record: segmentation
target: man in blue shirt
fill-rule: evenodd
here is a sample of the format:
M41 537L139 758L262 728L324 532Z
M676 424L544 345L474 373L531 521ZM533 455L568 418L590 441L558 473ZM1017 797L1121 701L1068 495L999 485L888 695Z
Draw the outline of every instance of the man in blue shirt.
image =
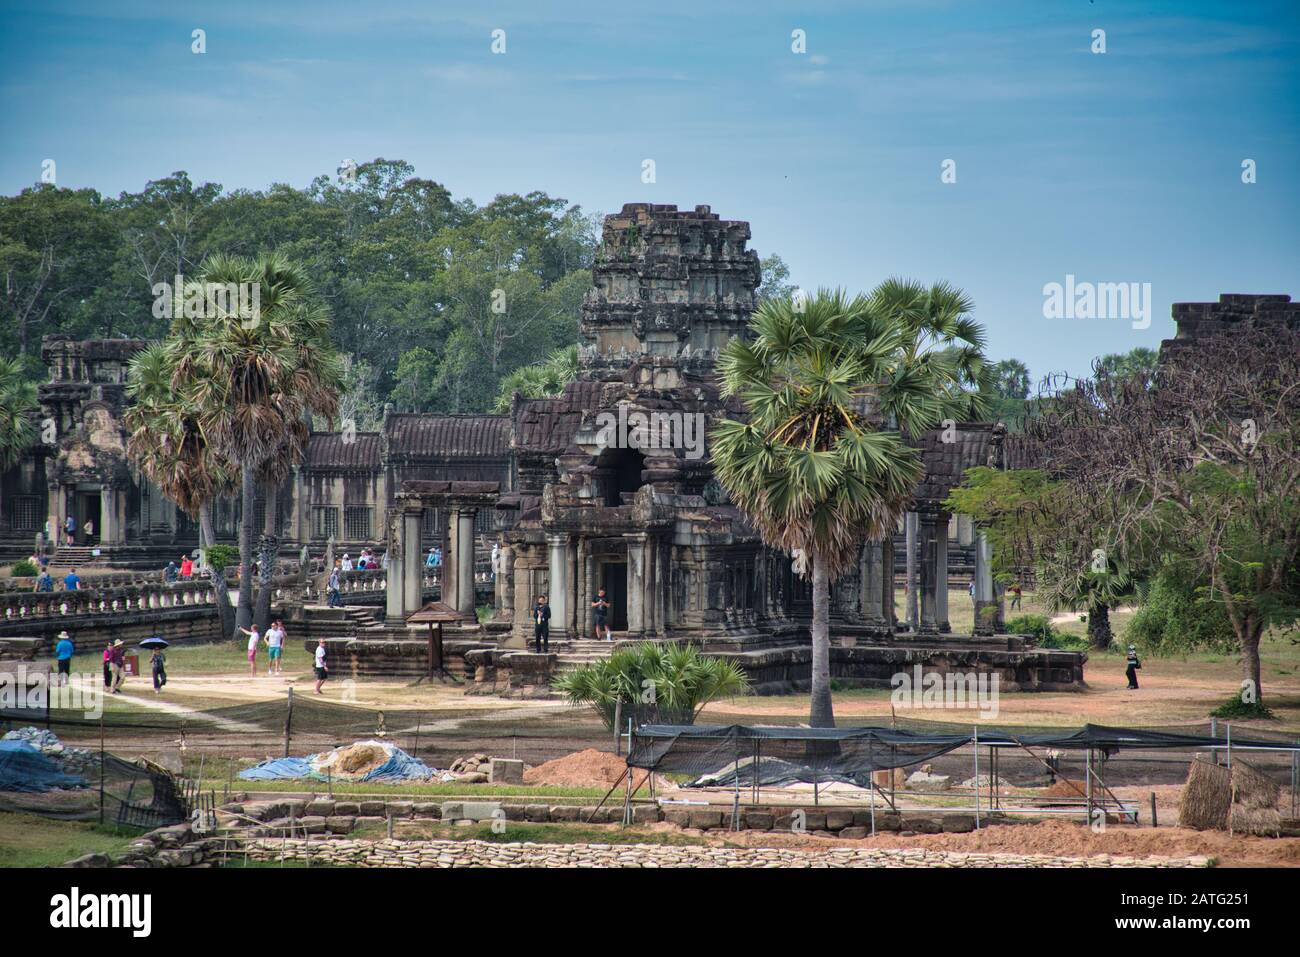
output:
M55 651L57 662L58 683L65 686L69 680L71 660L75 652L75 646L67 631L61 631L59 635L59 639L56 645Z
M64 579L65 590L79 590L80 579L77 575L74 567Z

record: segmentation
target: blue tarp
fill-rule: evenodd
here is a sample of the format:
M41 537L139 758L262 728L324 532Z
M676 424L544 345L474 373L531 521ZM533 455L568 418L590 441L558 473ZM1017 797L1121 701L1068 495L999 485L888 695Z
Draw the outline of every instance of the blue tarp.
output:
M262 780L293 779L315 776L311 763L310 758L280 758L266 761L251 768L241 771L238 776L245 780Z
M245 780L308 779L325 780L328 775L316 769L316 760L326 755L314 755L304 758L288 758L272 759L240 772L239 777ZM398 748L390 746L392 751L384 763L358 778L352 779L367 782L397 782L415 780L426 780L434 773L427 765Z
M0 744L0 790L31 792L44 792L54 789L87 787L83 778L61 772L56 763L26 742L14 740L2 740Z

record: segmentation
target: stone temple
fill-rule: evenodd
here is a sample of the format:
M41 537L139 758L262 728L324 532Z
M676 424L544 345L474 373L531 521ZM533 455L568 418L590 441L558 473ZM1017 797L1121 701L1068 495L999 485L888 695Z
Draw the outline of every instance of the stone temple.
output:
M538 595L550 596L552 648L563 652L594 632L590 603L602 587L612 603L611 624L618 639L679 639L700 643L708 653L738 657L761 692L807 687L811 584L796 573L789 556L765 547L711 474L707 435L714 421L738 411L721 398L713 370L720 346L745 331L761 276L747 222L720 219L711 209L635 203L606 218L581 322L580 375L557 398L515 399L508 416L387 413L378 432L313 434L306 458L280 488L272 515L259 500L257 524L278 541L284 562L375 547L389 558L381 589L364 599L382 607L383 631L372 640L388 647L406 636L405 621L430 595L424 555L438 544L446 557L434 593L464 617L448 634L464 661L486 671L522 666L532 629L529 610ZM968 467L1007 467L1005 429L996 423L960 423L955 431L914 436L925 466L912 511L891 541L863 542L858 564L831 588L832 674L846 683L883 684L903 668L997 672L1008 690L1075 686L1082 681L1085 655L1033 648L1026 639L1003 634L1002 603L990 577L988 543L967 517L948 515L942 503ZM50 337L42 345L51 379L39 389L44 440L0 478L0 558L26 557L46 525L57 530L69 514L77 520L78 540L55 551L55 566L95 564L155 570L197 546L197 528L129 465L121 422L127 362L145 343L138 340L72 340ZM1285 296L1224 296L1219 303L1174 305L1180 335L1166 349L1233 323L1298 320L1300 307ZM947 590L950 574L975 585L976 635L952 635ZM218 539L235 539L240 503L223 501L214 509ZM363 636L340 632L355 663L375 660ZM894 605L910 562L917 587L900 620Z

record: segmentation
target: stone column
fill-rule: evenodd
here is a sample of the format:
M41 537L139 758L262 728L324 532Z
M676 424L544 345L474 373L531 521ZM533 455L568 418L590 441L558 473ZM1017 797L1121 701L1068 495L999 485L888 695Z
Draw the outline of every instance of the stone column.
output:
M938 513L935 522L935 560L936 564L934 580L935 588L935 613L937 630L942 633L950 632L948 608L948 565L947 561L948 545L948 530L950 518L949 513Z
M938 630L938 587L936 579L939 567L937 517L936 513L925 512L918 515L918 533L920 548L920 558L917 579L917 588L912 590L918 592L919 618L918 632L935 634Z
M401 513L403 542L402 547L402 615L403 619L422 607L422 581L423 577L422 558L420 550L422 517L422 509L418 504L404 508Z
M896 628L898 623L895 608L895 555L893 538L890 534L879 544L883 588L881 596L881 616L891 632Z
M623 536L627 543L627 608L628 630L630 635L642 635L646 629L645 609L646 557L646 543L647 537L645 533L631 533Z
M974 634L993 634L995 630L994 625L994 617L986 617L983 610L991 608L996 609L991 566L991 547L984 529L977 529L975 533L974 550L975 557L974 592L974 607L975 613Z
M906 570L907 593L906 598L906 624L913 632L918 631L920 626L918 593L920 586L917 564L917 548L919 533L919 513L908 511L905 516L904 524L905 530ZM892 549L892 540L888 544Z
M475 588L475 540L474 529L476 510L469 508L460 508L457 513L456 554L455 562L456 566L457 600L455 607L463 614L474 620L476 599Z
M859 603L864 620L870 625L883 625L883 603L882 550L879 543L868 541L863 545L859 561L860 569L860 599Z
M101 507L99 524L95 531L95 536L103 546L123 544L124 517L121 505L124 496L120 490L105 485L101 490Z
M445 522L443 529L442 563L439 570L441 578L440 590L441 600L452 607L457 607L459 596L457 581L456 543L457 539L458 510L450 509L445 514Z
M410 544L405 541L404 524L399 521L397 532L398 540L388 554L389 562L386 574L385 599L385 617L388 622L403 622L405 617L403 613L405 586L405 567L412 561L420 561L419 556L412 557L408 551ZM325 578L328 579L329 569L325 569Z
M571 584L569 574L569 562L568 558L569 544L568 535L560 533L547 534L549 550L549 594L548 598L551 609L550 637L555 640L569 638L567 624L571 615L570 598Z

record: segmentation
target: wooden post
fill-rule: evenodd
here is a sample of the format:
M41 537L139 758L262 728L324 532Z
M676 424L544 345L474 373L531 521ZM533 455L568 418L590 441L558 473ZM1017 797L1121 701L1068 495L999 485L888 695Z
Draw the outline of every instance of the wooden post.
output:
M1156 796L1155 792L1150 792L1150 807L1152 827L1154 828L1158 826L1157 815Z
M287 694L287 708L284 729L284 750L283 757L288 758L290 754L291 730L291 726L294 696L294 689L289 686Z

